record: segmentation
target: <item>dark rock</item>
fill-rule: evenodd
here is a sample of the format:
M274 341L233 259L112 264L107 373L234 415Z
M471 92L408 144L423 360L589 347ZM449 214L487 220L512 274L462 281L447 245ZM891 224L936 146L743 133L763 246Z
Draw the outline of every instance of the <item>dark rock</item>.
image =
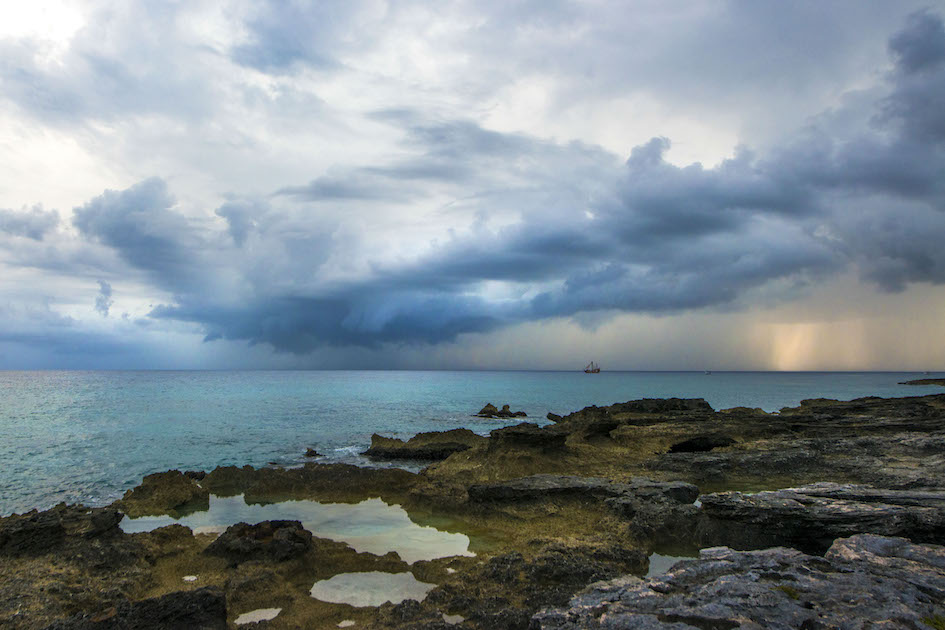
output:
M126 600L113 607L95 613L78 615L47 625L47 630L226 630L226 601L223 592L211 586L195 590L174 592L164 596L134 602Z
M702 514L707 519L702 525L704 542L725 542L731 546L757 546L767 544L788 544L813 552L823 552L835 538L861 533L908 537L919 542L945 543L945 492L883 490L865 486L830 483L818 483L801 487L751 494L730 491L701 496Z
M357 502L373 496L396 502L406 495L417 481L417 474L395 468L372 468L343 464L327 464L310 462L301 467L285 469L281 468L219 467L208 474L202 485L216 495L229 496L242 493L248 503L258 502L267 503L284 500L311 499L325 501Z
M543 428L533 423L522 423L517 425L496 429L490 432L490 440L487 447L491 450L527 448L532 449L539 449L545 451L563 450L569 433L559 430L554 426Z
M904 385L934 385L945 386L945 379L941 378L928 378L926 379L919 379L907 381L898 383Z
M0 519L0 556L33 555L45 553L55 549L69 537L75 537L87 539L106 538L121 534L118 525L123 515L117 510L110 508L87 509L82 506L68 506L61 504L51 509L41 512L33 511Z
M187 478L192 479L196 481L201 481L206 477L207 473L204 471L185 471L184 474Z
M498 408L491 403L487 403L476 415L481 416L491 417L495 416L498 412Z
M417 434L406 442L395 438L384 437L377 434L372 435L371 447L363 454L373 459L392 460L407 460L440 461L455 453L464 451L486 442L486 438L464 428L441 432L429 432Z
M257 524L239 523L231 526L205 549L203 553L227 558L233 565L250 560L286 561L302 556L312 548L312 534L303 528L299 521L263 521Z
M512 412L508 404L503 405L502 409L500 410L490 403L488 403L476 414L478 417L491 418L502 418L527 417L527 414L523 411L518 411Z
M735 443L735 440L727 436L718 434L697 436L674 444L669 449L669 453L707 452L717 448L727 447Z
M471 485L468 491L470 501L508 501L517 502L546 499L564 496L600 499L618 497L632 497L644 500L666 500L677 503L693 503L700 493L696 486L682 482L657 482L642 478L634 478L628 483L619 483L600 478L544 474L540 474L501 482Z
M129 516L136 518L142 516L166 514L177 517L193 511L209 509L209 491L178 470L170 470L165 472L147 475L139 486L126 492L122 499L115 504Z
M319 453L313 448L310 447L306 449L305 456L306 457L312 458L316 457L320 457L323 456Z
M914 544L904 539L862 535L836 541L824 557L810 556L792 549L778 548L740 553L727 548L704 549L697 560L680 562L666 575L643 580L629 576L594 584L573 598L567 608L542 611L533 617L531 627L537 630L567 630L610 628L682 630L736 628L792 628L796 629L881 627L907 630L929 626L927 620L941 614L940 603L945 593L945 547Z

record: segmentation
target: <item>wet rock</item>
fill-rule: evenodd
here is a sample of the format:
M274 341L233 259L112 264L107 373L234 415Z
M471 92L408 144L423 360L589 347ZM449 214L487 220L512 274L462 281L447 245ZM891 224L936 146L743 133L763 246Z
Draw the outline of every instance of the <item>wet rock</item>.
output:
M126 492L122 499L114 504L131 517L136 518L141 516L160 515L166 514L177 517L193 511L209 509L209 491L199 485L191 478L176 470L147 475L139 486Z
M673 444L668 451L672 453L697 452L705 452L713 450L715 448L721 448L729 446L735 443L735 440L728 436L717 434L711 435L701 435Z
M226 603L224 595L219 589L207 587L195 590L175 592L164 596L134 602L125 600L115 606L90 614L77 615L48 625L46 630L165 630L169 629L226 630Z
M204 471L185 471L184 474L187 478L193 479L195 481L202 481L206 477L207 473Z
M377 434L372 435L371 447L363 454L373 459L390 460L413 460L436 461L445 459L454 453L461 452L482 444L488 440L467 429L461 428L442 432L428 432L418 434L406 441L381 436Z
M518 411L512 412L508 404L503 405L502 410L498 409L490 403L488 403L476 414L478 417L491 418L502 418L527 417L527 414L523 411Z
M496 429L490 432L490 440L487 447L493 451L507 449L538 449L544 451L554 451L564 449L568 434L558 429L554 426L543 428L533 423L522 423L517 425Z
M915 544L904 539L862 535L836 541L824 557L810 556L786 547L740 553L724 547L702 550L699 559L678 563L670 573L645 580L630 577L594 584L573 598L566 608L542 611L533 617L531 627L537 630L568 630L608 628L668 629L672 630L755 628L813 629L879 627L911 630L931 625L928 621L941 614L940 603L945 593L945 547Z
M312 534L303 528L299 521L285 521L275 520L261 522L256 524L238 523L231 526L204 550L205 554L223 557L234 565L251 560L285 561L298 558L313 548Z
M861 533L908 537L919 542L945 543L945 492L885 490L867 486L831 483L818 483L805 486L752 494L729 491L701 496L702 513L705 518L703 540L714 538L738 546L757 546L770 543L790 545L814 552L826 550L835 538Z
M61 504L51 509L41 512L33 511L20 515L14 515L0 519L0 556L32 555L46 553L59 547L69 537L78 537L88 539L107 538L121 533L118 525L123 515L117 510L109 508L86 509L82 506L68 506Z
M312 458L317 457L321 457L322 455L315 449L310 447L306 449L305 456L306 457Z

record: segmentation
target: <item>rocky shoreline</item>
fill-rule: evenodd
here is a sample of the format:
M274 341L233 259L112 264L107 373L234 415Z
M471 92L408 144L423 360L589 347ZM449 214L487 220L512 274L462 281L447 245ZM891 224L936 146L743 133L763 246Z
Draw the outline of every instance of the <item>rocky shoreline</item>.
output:
M744 408L715 411L702 399L647 399L550 416L548 426L525 422L492 431L488 438L464 429L418 435L406 441L374 436L368 456L377 460L427 462L422 472L310 462L299 468L222 467L208 472L169 471L152 475L107 509L64 506L0 519L0 626L7 628L498 628L858 628L883 621L883 628L945 628L945 480L945 393L897 399L809 400L776 413ZM130 534L122 529L123 519L203 514L218 497L240 497L248 505L265 507L294 501L357 506L374 497L405 511L410 525L469 536L469 553L407 562L398 552L372 553L307 530L300 521L280 519L234 524L214 532L175 524ZM349 575L398 576L424 593L396 604L357 606L313 598L314 585ZM664 574L646 577L654 554L689 557ZM253 611L269 611L258 622L242 623Z

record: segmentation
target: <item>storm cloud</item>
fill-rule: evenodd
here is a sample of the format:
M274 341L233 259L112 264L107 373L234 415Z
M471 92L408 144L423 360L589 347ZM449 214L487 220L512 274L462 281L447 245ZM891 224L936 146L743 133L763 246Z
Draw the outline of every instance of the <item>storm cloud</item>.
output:
M877 292L902 292L913 284L945 285L945 32L941 13L927 8L904 16L899 29L873 41L865 58L886 60L870 69L870 87L851 86L827 106L777 134L769 133L755 146L748 140L715 164L673 160L676 141L658 129L621 154L597 142L491 127L487 116L463 115L429 97L391 107L366 102L356 119L326 110L339 127L363 125L367 148L307 170L294 163L286 180L215 192L223 199L211 206L176 197L175 186L194 175L143 176L100 192L74 207L65 228L53 210L0 210L0 245L7 265L51 270L44 243L71 254L55 273L84 278L95 291L94 310L106 317L116 302L111 289L125 281L140 300L134 318L140 326L188 327L210 345L224 339L305 357L326 348L383 348L451 342L459 337L559 318L601 322L622 313L671 314L711 310L744 311L763 293L767 302L786 303L840 274L854 274ZM244 105L266 92L276 102L293 101L288 81L313 81L329 101L336 80L352 67L350 29L417 20L409 6L340 5L309 11L294 4L262 3L239 14L243 34L214 46L215 63L232 63L252 78L236 100ZM66 119L119 120L130 110L136 116L165 116L175 105L166 99L180 92L187 125L205 118L220 85L203 85L184 96L193 75L159 81L105 104L85 96L65 73L36 65L21 48L13 48L0 72L10 89L6 101L58 126ZM542 30L549 37L589 18L576 4L530 15L525 7L495 9L483 23L482 40L467 49L493 64L486 42L499 40L510 24ZM570 108L582 69L574 47L555 40L548 47L576 54L561 56L566 81L553 108ZM106 60L86 57L78 67L92 79L103 71L113 77L101 99L129 79L123 67L105 70ZM232 133L225 138L240 155L266 151L262 143ZM541 68L538 58L520 51L509 62L524 76ZM145 79L160 66L179 63L177 54L144 65ZM668 102L710 88L694 85L673 90ZM149 88L163 91L159 102L139 107L134 99L148 99ZM772 17L744 7L766 30ZM612 78L618 70L605 62L595 71ZM851 62L842 54L828 62L839 70ZM654 90L663 79L640 72ZM496 47L513 50L518 33ZM169 16L151 16L168 29ZM609 35L600 46L617 45ZM76 45L92 45L83 34Z

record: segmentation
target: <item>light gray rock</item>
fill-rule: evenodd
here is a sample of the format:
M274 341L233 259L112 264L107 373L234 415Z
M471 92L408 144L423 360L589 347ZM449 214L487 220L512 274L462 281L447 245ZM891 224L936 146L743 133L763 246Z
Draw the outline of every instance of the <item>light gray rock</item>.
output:
M713 536L729 545L745 547L762 543L798 546L808 551L824 551L835 538L861 533L870 533L891 536L906 536L918 542L945 543L945 492L876 489L868 486L824 482L793 488L750 494L732 491L701 496L704 533L703 542L711 541Z
M830 628L857 629L880 627L887 629L924 629L941 614L945 589L945 547L915 544L905 539L866 535L836 540L825 557L812 556L784 547L742 553L728 548L704 549L699 559L678 563L665 575L644 580L622 578L592 585L573 598L567 608L542 611L534 616L531 627L539 630L624 629L680 630L733 629L813 630Z

